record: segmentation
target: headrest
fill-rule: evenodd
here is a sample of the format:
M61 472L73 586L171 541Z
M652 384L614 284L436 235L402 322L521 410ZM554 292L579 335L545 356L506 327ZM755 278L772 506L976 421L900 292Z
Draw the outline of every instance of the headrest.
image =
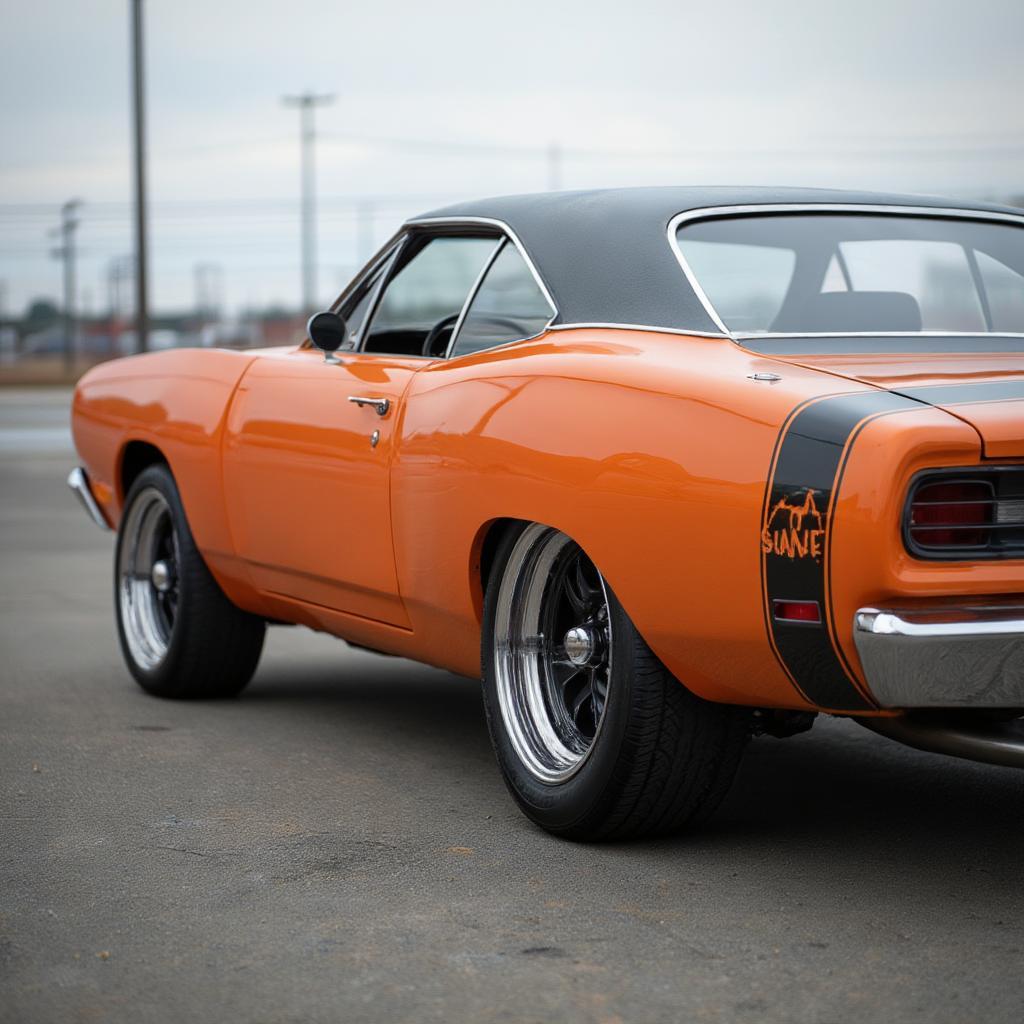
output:
M887 291L835 291L817 294L800 309L787 317L787 327L773 326L773 331L791 330L802 333L910 332L920 331L922 327L922 315L917 301L910 293Z

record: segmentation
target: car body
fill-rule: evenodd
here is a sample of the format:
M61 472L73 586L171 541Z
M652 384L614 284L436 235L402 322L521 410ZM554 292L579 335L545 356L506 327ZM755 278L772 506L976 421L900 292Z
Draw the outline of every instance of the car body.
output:
M807 711L851 715L922 745L1005 761L1019 760L1018 744L984 725L924 725L908 709L1024 714L1024 217L1010 208L911 197L804 190L665 188L546 194L465 203L413 219L383 248L332 307L350 324L344 343L327 359L314 345L257 351L173 350L120 360L92 369L76 388L72 427L84 469L77 481L99 521L117 528L133 477L156 459L170 467L201 557L231 604L265 620L303 624L364 646L479 678L487 583L501 531L511 523L545 524L577 542L658 660L699 699L793 721ZM431 250L440 271L400 275ZM427 324L423 310L446 314Z

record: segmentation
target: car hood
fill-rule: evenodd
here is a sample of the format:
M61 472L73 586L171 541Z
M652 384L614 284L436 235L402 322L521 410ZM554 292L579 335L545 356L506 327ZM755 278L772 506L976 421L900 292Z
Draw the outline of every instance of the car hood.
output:
M985 458L1024 458L1024 339L997 338L984 344L1004 346L1005 351L954 351L965 343L956 338L927 338L921 336L907 339L867 339L815 338L773 339L746 343L747 348L802 366L889 390L942 409L974 427L981 438Z

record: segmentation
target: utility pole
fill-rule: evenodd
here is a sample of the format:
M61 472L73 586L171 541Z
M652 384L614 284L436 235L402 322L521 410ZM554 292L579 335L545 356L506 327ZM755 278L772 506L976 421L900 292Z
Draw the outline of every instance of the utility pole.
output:
M121 317L126 306L130 309L130 301L125 303L122 286L130 284L133 274L133 257L128 254L110 259L107 268L107 288L110 328L110 351L112 355L121 354L120 339L122 326Z
M70 374L73 370L75 351L75 339L77 331L75 304L75 232L80 222L75 215L81 204L81 200L69 200L61 206L61 225L55 232L61 243L51 254L62 261L64 330L63 348L65 371Z
M135 313L136 339L137 351L144 352L148 347L149 318L147 285L148 281L145 127L144 52L142 0L130 0L133 64L134 179L135 193L135 278L136 290Z
M316 189L314 155L315 130L314 123L315 107L333 102L334 96L326 94L318 95L308 91L299 95L282 97L285 106L298 107L300 115L302 232L301 237L302 291L302 305L304 314L312 314L315 310L317 289L316 282L316 254L315 193Z
M6 324L7 316L7 302L8 284L6 279L0 278L0 361L4 358L6 351L6 341L8 328ZM11 327L12 343L10 350L12 358L18 356L18 340L19 334L12 323Z
M547 191L557 191L561 188L562 172L562 149L559 143L551 142L546 150L547 168Z
M212 263L197 263L193 266L195 294L194 302L196 319L203 327L210 319L219 319L221 306L221 297L223 277L221 265Z

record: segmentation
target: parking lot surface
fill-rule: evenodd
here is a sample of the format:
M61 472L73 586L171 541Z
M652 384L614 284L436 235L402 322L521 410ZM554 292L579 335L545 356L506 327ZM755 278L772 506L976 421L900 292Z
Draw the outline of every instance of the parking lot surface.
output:
M912 752L847 722L824 720L800 738L754 741L728 800L703 833L677 840L601 846L568 845L536 830L515 809L492 760L476 683L408 662L362 653L303 629L273 628L258 675L241 699L207 704L163 702L142 694L121 664L112 621L112 540L89 522L63 484L73 459L67 434L67 392L0 391L0 1022L266 1022L467 1021L1011 1022L1024 1021L1024 773Z

